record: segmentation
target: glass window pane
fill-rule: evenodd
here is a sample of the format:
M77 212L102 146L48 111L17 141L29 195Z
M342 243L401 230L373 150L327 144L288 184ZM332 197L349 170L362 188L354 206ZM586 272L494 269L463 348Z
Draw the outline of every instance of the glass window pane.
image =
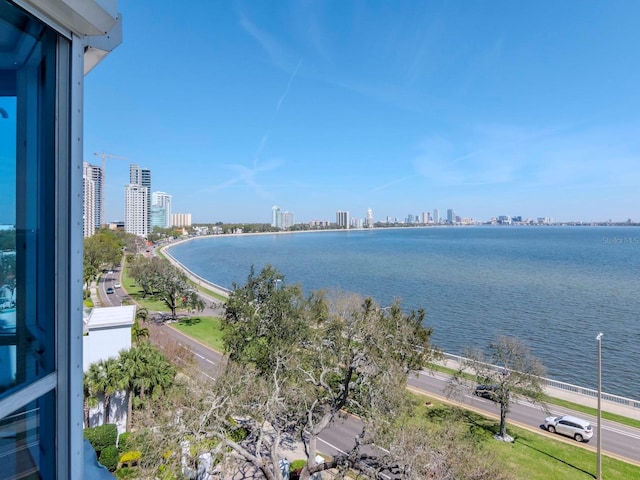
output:
M0 398L10 393L13 389L41 378L55 369L55 263L55 193L56 57L58 38L56 33L8 2L0 0L0 28L3 54L0 58Z
M0 465L2 465L1 478L35 478L55 478L52 468L53 463L51 457L55 451L54 445L55 417L53 406L55 401L53 391L0 420Z

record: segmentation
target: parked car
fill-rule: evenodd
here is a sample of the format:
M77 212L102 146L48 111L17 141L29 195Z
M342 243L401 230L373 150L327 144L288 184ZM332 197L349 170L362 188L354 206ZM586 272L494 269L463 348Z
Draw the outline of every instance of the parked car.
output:
M109 294L113 294L115 293L113 288L111 287L109 287L106 289L106 293Z
M121 284L118 282L117 281L114 285L114 288L121 288Z
M593 437L593 429L591 424L586 420L568 415L562 416L550 416L545 418L545 428L551 433L556 433L571 437L580 442L587 442Z
M5 297L1 298L0 299L0 309L8 309L13 307L15 303L8 298L3 298Z
M498 395L499 386L494 384L488 385L481 384L476 387L473 394L479 397L488 399L494 401L498 401L497 395Z

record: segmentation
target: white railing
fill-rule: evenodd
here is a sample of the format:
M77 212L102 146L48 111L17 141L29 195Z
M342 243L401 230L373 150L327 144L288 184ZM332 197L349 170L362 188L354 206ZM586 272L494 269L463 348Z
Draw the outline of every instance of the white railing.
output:
M547 387L565 391L591 398L597 399L598 395L597 390L571 384L543 377L542 379ZM603 401L607 401L613 403L635 409L640 409L640 401L612 394L605 393L603 392L601 397ZM447 359L457 363L460 363L468 359L461 356L445 353L442 355Z

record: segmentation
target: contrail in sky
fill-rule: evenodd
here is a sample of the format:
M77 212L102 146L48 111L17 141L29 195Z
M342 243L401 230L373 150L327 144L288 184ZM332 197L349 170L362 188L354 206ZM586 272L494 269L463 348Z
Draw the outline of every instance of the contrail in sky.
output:
M302 59L300 59L296 67L289 80L288 84L284 93L277 103L276 112L280 109L282 103L286 97L290 89L292 83L302 63Z

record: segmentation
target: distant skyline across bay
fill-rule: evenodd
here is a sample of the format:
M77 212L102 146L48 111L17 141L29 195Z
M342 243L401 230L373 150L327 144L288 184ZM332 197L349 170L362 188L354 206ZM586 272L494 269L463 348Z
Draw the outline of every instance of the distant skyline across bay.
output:
M152 170L152 189L173 195L173 212L192 212L193 222L270 222L271 205L293 212L297 223L318 219L335 220L336 210L348 210L353 217L364 217L369 207L377 220L452 208L461 216L484 220L503 215L571 221L640 221L640 59L639 3L634 1L496 2L380 2L196 2L183 9L166 0L152 4L123 0L118 4L124 18L123 44L104 60L107 65L86 76L84 160L99 165L98 151L126 158L106 160L106 221L124 219L124 190L131 162Z

